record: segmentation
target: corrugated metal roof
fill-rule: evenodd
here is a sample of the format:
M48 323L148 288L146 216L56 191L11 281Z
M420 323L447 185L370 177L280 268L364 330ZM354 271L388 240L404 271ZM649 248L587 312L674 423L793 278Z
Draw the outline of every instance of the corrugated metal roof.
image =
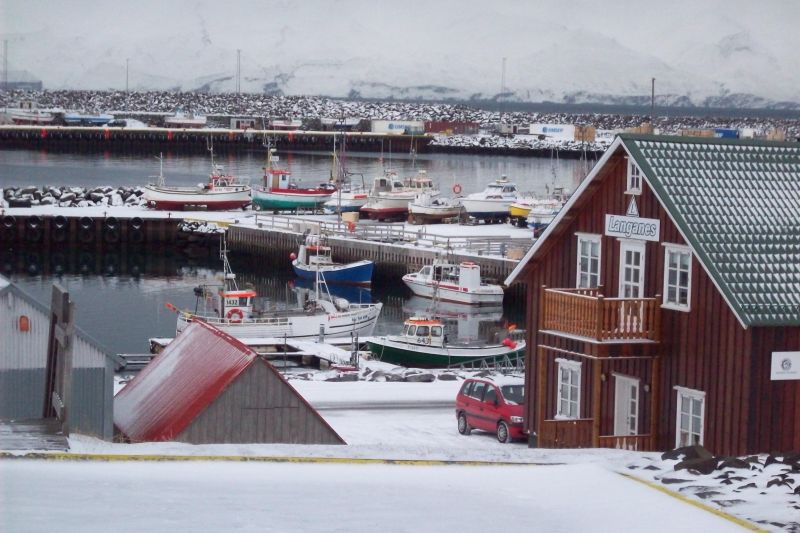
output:
M257 358L257 354L236 339L200 321L193 323L172 342L138 375L116 395L114 406L114 423L133 442L170 440L176 436Z
M621 135L622 142L643 172L665 208L683 233L743 324L753 326L799 325L800 319L800 144L742 140L700 139L677 137Z

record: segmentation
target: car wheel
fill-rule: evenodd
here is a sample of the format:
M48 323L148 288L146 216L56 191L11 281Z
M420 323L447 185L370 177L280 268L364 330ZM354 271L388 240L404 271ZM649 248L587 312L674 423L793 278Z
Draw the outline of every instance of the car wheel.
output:
M507 443L511 440L508 426L506 422L501 420L497 426L497 438L500 443Z
M467 421L465 413L461 412L458 417L458 430L461 435L470 435L471 429Z

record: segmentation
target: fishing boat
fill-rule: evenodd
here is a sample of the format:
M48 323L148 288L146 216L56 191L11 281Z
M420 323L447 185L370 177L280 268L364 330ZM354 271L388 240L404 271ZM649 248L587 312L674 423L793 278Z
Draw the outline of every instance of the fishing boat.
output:
M167 307L177 313L177 334L183 331L193 320L202 320L237 338L262 338L269 337L301 339L317 339L324 337L368 336L372 334L382 307L381 303L354 304L343 298L331 298L322 272L316 272L315 294L304 293L297 307L279 308L267 299L258 297L252 288L239 288L229 263L223 238L220 245L220 257L223 262L223 281L221 285L204 285L196 288L195 293L198 299L197 311L179 310L169 303Z
M296 275L301 278L311 280L316 279L318 273L323 275L326 283L337 284L362 285L370 285L374 268L374 263L366 259L348 263L338 263L333 261L330 247L323 236L317 235L307 235L305 244L301 245L296 256L292 258L292 266Z
M408 221L413 224L440 223L446 220L453 220L458 221L463 211L463 206L460 199L443 198L432 194L427 190L416 195L413 201L409 202L409 214Z
M374 178L368 201L360 210L372 220L382 220L403 219L407 218L409 210L409 204L420 193L427 192L433 197L438 197L440 193L424 170L419 170L416 176L400 179L397 173L392 170L387 170L384 175Z
M163 170L163 157L159 155L160 167L160 172L155 183L151 183L144 187L144 197L148 207L160 210L178 210L195 209L218 210L242 209L251 203L251 189L248 184L231 175L225 173L223 167L214 163L213 146L209 146L211 157L212 170L207 183L191 187L166 186Z
M274 149L267 142L267 160L263 178L263 186L257 186L253 188L252 201L255 210L270 210L274 212L283 211L295 211L301 209L320 209L331 197L336 190L333 184L327 183L314 188L301 188L291 177L291 173L288 169L278 168L274 165L278 160Z
M108 124L115 119L114 115L106 114L102 113L98 114L91 114L72 112L70 113L65 113L63 119L66 125L71 126L102 126Z
M477 220L482 220L488 222L503 222L508 216L509 207L511 203L517 200L518 193L516 185L503 176L502 178L489 183L483 191L476 193L469 194L462 202L468 216Z
M516 333L507 332L495 342L459 341L451 341L448 337L445 324L441 319L424 316L413 316L405 320L402 333L398 335L372 337L366 340L368 347L374 358L384 362L411 367L434 368L444 368L485 363L489 364L509 362L513 364L524 357L525 341Z
M499 285L487 283L481 279L480 266L473 262L462 262L458 264L437 260L431 265L427 265L417 272L404 275L401 279L412 291L416 295L441 301L472 305L501 305L504 295L503 288Z
M355 174L348 172L345 167L345 136L342 142L341 158L337 153L337 138L334 134L334 143L333 156L330 177L330 181L336 185L336 191L323 206L325 212L330 214L357 213L367 202L369 198L369 191L364 183L363 176L359 173L361 184L354 182L352 178Z
M7 112L9 117L14 124L21 125L49 125L54 123L56 117L55 114L47 110L39 109L36 103L27 99L18 103L18 108L9 108Z
M164 118L164 126L167 128L196 129L207 127L207 118L206 116L183 112L181 109L172 115Z

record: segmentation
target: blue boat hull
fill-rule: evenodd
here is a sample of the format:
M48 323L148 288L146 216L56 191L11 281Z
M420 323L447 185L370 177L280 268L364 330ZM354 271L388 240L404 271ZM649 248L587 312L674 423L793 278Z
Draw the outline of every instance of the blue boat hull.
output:
M356 263L345 264L328 267L324 267L321 271L326 283L346 284L357 285L370 285L375 264L370 261L360 261ZM296 275L302 279L315 280L317 275L315 268L304 264L299 263L296 260L291 263Z

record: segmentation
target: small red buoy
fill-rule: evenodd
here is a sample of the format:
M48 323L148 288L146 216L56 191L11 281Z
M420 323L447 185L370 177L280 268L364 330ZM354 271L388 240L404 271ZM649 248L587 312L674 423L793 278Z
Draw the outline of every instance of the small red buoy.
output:
M293 252L289 255L290 260L294 261L297 257L297 255Z

